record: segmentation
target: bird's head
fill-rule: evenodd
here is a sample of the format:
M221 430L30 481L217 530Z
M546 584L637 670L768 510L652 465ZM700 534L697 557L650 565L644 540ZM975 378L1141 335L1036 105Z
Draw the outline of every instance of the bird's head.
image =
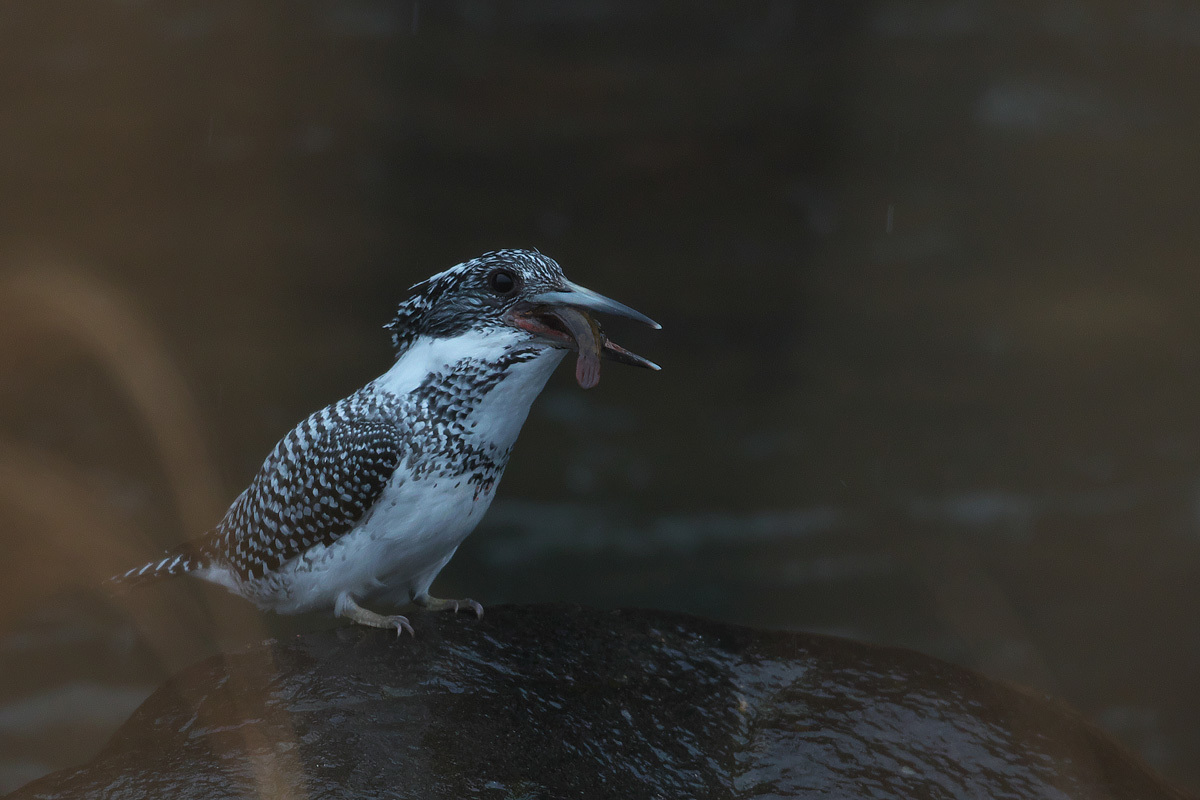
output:
M394 320L386 326L391 332L398 357L419 337L448 338L474 331L494 331L517 335L523 339L556 348L568 349L577 353L576 379L586 389L598 383L601 356L626 364L657 370L659 366L609 341L591 312L607 313L634 319L659 330L660 324L627 306L569 281L554 260L530 250L501 250L488 253L447 270L413 286L410 297L403 301Z

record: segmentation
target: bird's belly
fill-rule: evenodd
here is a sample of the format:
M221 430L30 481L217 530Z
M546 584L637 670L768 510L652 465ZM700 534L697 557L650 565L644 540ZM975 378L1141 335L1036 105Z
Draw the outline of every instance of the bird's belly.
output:
M382 595L407 597L411 591L425 588L416 583L429 582L467 535L474 529L490 504L496 486L471 484L466 476L417 480L395 477L371 511L356 527L328 547L318 546L281 568L272 590L259 594L259 604L281 613L295 613L332 607L339 594L347 591L360 600Z

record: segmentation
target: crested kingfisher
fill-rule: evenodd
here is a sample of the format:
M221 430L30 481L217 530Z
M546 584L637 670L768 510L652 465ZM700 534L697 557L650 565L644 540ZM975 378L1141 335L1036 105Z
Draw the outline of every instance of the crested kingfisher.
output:
M123 583L138 583L167 576L191 574L221 586L267 610L287 614L326 609L362 625L413 632L406 616L378 614L359 603L414 604L433 610L469 610L481 617L483 607L477 601L437 599L428 593L432 582L487 511L532 403L568 350L576 353L575 378L584 389L597 385L601 358L658 371L658 366L607 339L591 312L611 313L660 328L653 320L623 304L567 280L557 262L536 251L512 249L490 252L414 284L389 325L396 358L390 369L355 392L304 419L275 446L249 484L211 531L113 579Z

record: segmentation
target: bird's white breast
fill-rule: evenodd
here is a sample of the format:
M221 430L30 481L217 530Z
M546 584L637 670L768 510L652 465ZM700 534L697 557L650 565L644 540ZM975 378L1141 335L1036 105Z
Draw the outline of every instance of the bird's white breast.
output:
M348 591L363 600L385 595L401 603L427 589L433 578L485 513L494 495L495 485L478 492L464 480L449 479L406 480L399 469L378 502L359 525L332 545L315 547L280 570L273 591L260 594L260 604L286 614L330 606L341 592Z

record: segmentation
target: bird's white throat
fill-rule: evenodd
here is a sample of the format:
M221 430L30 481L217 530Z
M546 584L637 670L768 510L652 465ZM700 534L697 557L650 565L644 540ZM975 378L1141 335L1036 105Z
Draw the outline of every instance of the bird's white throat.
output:
M402 398L416 390L432 375L479 369L485 373L490 365L499 363L517 350L531 350L533 358L506 366L503 379L468 412L470 423L466 426L470 438L504 448L510 446L516 439L534 400L543 388L550 375L568 351L531 340L527 333L507 328L492 328L484 330L472 330L453 337L419 337L403 352L390 369L373 382L374 388Z

